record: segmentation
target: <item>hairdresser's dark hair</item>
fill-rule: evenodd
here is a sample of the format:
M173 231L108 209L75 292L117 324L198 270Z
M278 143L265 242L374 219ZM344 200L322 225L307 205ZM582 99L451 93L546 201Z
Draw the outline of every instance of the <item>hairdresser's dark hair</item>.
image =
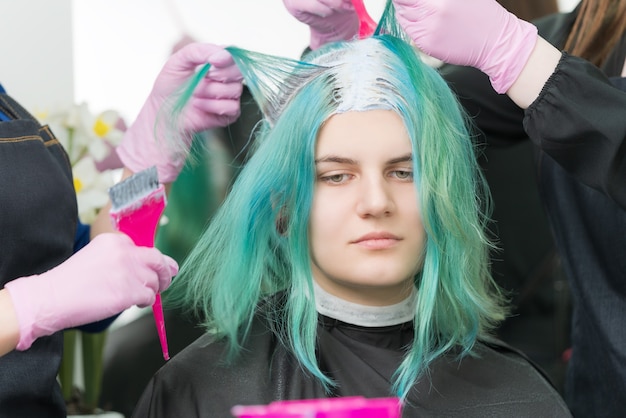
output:
M602 66L626 30L626 0L582 0L578 8L578 14L571 31L566 41L564 49L571 54L585 59L600 67Z
M514 14L519 18L527 21L531 21L550 14L557 13L559 9L557 0L498 0L498 2L510 12Z

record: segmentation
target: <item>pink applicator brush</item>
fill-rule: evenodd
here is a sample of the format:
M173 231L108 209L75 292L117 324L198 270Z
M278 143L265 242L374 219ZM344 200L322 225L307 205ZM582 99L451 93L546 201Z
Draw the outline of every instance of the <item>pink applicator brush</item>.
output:
M352 3L359 18L359 39L362 39L371 36L374 32L376 28L377 24L371 17L368 13L362 0L352 0Z
M157 227L166 204L166 197L164 186L159 184L157 171L156 167L151 167L123 180L109 189L109 194L112 205L110 216L114 226L117 230L127 234L137 246L154 247L154 240ZM169 356L162 305L160 294L157 294L152 309L158 333L164 359L169 360Z
M400 398L366 398L359 396L352 397L325 398L300 400L274 401L267 405L234 406L231 410L232 415L239 418L365 418L401 418L402 406Z

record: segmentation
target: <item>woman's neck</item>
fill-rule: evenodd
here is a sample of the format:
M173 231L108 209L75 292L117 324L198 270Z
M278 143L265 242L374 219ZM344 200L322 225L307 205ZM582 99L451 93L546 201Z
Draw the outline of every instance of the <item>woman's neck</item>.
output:
M314 281L314 289L316 306L318 313L343 322L355 325L367 327L379 327L395 325L408 322L414 319L417 296L417 290L413 288L411 294L403 301L394 305L384 306L366 306L346 301L327 292L323 289Z

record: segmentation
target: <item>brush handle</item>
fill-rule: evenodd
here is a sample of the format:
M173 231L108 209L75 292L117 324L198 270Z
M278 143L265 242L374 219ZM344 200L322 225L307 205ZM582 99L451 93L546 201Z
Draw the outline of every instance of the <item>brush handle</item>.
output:
M363 0L352 0L352 3L359 18L359 39L365 38L373 34L376 28L377 24L371 17L368 13L365 7Z
M152 306L153 317L154 317L156 326L162 351L163 357L166 361L170 359L167 340L164 317L161 298L161 295L157 293L154 304Z
M119 210L110 212L110 216L116 229L128 235L137 246L154 247L154 241L157 227L162 214L165 208L166 202L164 187L161 184L157 189L128 207ZM158 293L152 308L164 359L169 360L169 355L161 297Z

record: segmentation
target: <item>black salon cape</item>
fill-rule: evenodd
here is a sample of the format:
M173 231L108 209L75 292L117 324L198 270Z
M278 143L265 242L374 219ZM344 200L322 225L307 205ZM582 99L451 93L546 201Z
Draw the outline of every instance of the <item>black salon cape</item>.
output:
M231 366L222 365L225 344L208 335L202 336L162 367L152 378L137 405L133 417L169 418L176 417L231 417L230 410L235 405L265 404L278 400L321 398L327 396L319 383L303 372L294 359L271 331L262 316L257 316L253 323L249 339L245 342L243 355ZM435 362L431 369L431 379L422 379L410 396L408 401L414 405L404 407L404 417L446 416L451 417L561 417L570 415L563 401L545 377L519 353L497 342L477 343L476 350L477 358L467 357L457 362L452 354ZM320 316L318 354L321 369L339 384L332 396L364 396L369 398L390 396L391 376L402 358L402 348L412 340L412 324L408 324L379 328L363 328Z

